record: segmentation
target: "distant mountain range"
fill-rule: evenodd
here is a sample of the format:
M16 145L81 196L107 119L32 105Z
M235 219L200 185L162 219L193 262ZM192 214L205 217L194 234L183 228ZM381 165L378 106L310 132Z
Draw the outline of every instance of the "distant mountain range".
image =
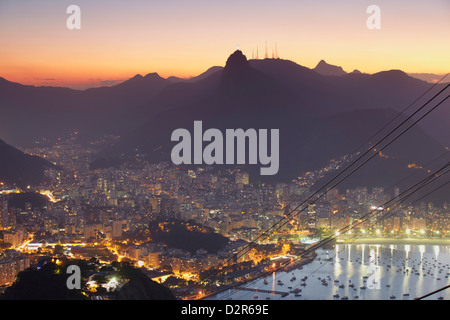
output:
M422 73L408 73L409 76L431 83L435 83L442 79L445 75L443 74ZM448 82L450 81L447 77L446 82Z
M321 60L314 69L318 73L323 75L338 76L346 75L347 73L341 68L343 67L331 65L327 63L323 60Z
M175 77L163 78L156 73L151 73L144 76L138 75L118 85L80 90L58 87L38 87L11 82L0 77L0 138L14 145L28 146L41 137L51 138L60 136L69 132L80 131L89 137L107 132L122 134L144 122L146 117L163 110L193 102L213 92L223 67L215 66L195 78L185 79ZM321 60L314 69L303 67L291 61L279 59L265 59L263 60L249 60L250 64L254 69L259 70L297 92L297 96L303 96L299 102L310 107L315 104L322 111L337 103L333 112L362 108L391 108L399 110L414 99L414 93L428 87L429 84L407 76L404 72L393 70L372 74L363 74L356 70L348 74L340 67L331 65ZM448 122L442 123L442 117L431 117L428 125L424 125L429 133L444 144L450 132ZM336 77L322 76L325 74L340 75ZM386 89L382 96L377 95L380 91Z
M280 172L268 181L287 181L308 170L319 168L332 159L352 152L420 95L431 87L430 83L414 78L399 70L392 70L371 74L362 73L357 70L349 73L322 60L312 69L281 59L248 60L242 52L238 50L228 58L225 67L212 67L199 76L189 79L170 77L165 79L154 73L144 76L138 75L118 85L80 91L66 88L26 86L0 78L0 137L15 145L28 145L40 137L54 138L76 130L87 139L108 133L118 134L122 137L119 144L103 152L102 159L127 155L139 150L147 154L150 161L170 161L170 151L174 144L170 140L171 133L178 128L192 129L194 120L202 120L205 128L231 129L238 128L276 128L280 130ZM443 153L450 134L450 108L443 108L432 114L389 148L375 161L371 171L352 180L345 187L360 185L375 186L388 186L412 171L408 164L415 163L422 164ZM260 179L254 166L249 168L255 182ZM396 123L400 122L407 114L398 118ZM438 84L435 92L444 85Z
M329 64L322 59L313 70L323 75L330 76L342 76L348 74L342 67ZM411 77L425 81L431 83L436 83L444 77L444 74L422 73L406 73ZM361 74L361 71L355 69L351 73ZM448 78L447 81L448 83L450 81Z

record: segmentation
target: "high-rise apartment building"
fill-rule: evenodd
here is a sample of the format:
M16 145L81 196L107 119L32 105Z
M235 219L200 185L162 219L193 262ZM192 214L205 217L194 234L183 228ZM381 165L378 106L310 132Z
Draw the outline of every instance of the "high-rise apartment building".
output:
M8 227L8 202L6 197L2 196L0 196L0 230L4 229Z

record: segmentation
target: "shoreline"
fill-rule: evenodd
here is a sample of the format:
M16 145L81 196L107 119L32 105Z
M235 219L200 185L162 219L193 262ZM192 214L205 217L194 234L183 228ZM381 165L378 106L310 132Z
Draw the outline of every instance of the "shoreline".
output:
M372 245L385 244L415 245L431 245L450 246L450 239L431 239L409 238L365 238L361 239L343 239L337 240L335 244L357 244L355 245L364 244ZM302 259L298 261L292 265L281 268L278 272L289 272L298 269L302 269L304 265L308 264L314 261L316 256L316 252L314 249L314 256ZM225 285L217 291L209 294L201 298L201 300L208 300L213 297L218 295L226 290L233 289L234 285ZM243 285L256 280L262 277L264 275L260 275L252 279L249 279L238 284Z
M242 286L246 285L246 284L257 280L265 276L268 276L269 272L266 271L259 275L254 278L243 281L236 284L229 285L225 285L217 291L213 293L211 293L201 298L201 300L208 300L208 298L214 297L227 290L232 289L237 286ZM293 270L302 269L304 265L308 264L314 261L317 255L315 251L314 251L312 255L313 256L303 258L303 259L297 261L291 265L290 265L280 268L280 270L273 272L285 272L287 273L293 271Z
M347 239L337 240L336 244L403 244L408 245L406 244L413 245L437 245L450 246L450 239L431 239L409 238L365 238L363 239Z

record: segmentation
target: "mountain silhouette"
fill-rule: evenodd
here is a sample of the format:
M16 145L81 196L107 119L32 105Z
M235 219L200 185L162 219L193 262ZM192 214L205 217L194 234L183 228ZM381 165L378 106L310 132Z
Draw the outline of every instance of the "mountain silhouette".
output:
M9 184L14 184L22 187L30 185L37 185L43 182L45 169L50 168L56 168L53 164L37 156L28 155L6 143L2 140L0 140L0 181Z
M408 73L408 75L414 78L420 79L421 80L426 81L430 83L435 83L445 76L443 75L445 74L441 74L423 73ZM446 80L449 81L449 79Z
M32 145L35 140L42 138L55 138L77 131L87 139L107 133L123 135L143 124L150 118L163 111L180 106L199 102L209 96L217 95L221 79L222 67L214 67L188 81L177 81L169 78L165 79L155 74L145 76L137 75L115 86L78 90L56 87L38 87L14 83L0 77L0 137L15 145ZM416 94L429 88L431 84L408 76L404 72L393 70L370 74L350 73L337 77L324 76L311 69L302 66L288 60L278 59L248 60L253 70L264 74L277 82L276 86L283 89L287 94L278 94L278 98L284 98L278 104L300 105L311 112L324 115L363 108L390 108L400 111L416 98ZM443 144L447 143L450 132L450 111L447 107L442 114L432 113L422 124L431 135ZM240 91L252 90L252 86L262 90L246 95L251 103L256 99L263 103L275 105L274 101L265 101L272 96L263 90L264 86L248 79ZM271 85L266 80L266 88L272 91ZM245 104L244 96L237 100Z
M23 86L0 78L0 111L5 116L0 119L0 137L13 138L25 143L38 136L55 137L69 130L77 129L88 137L108 133L120 134L122 140L114 147L103 151L100 157L106 159L131 155L138 150L146 154L150 161L170 161L170 153L174 144L170 140L171 133L178 128L192 129L195 120L203 121L204 128L231 129L280 129L280 170L277 176L264 176L265 182L289 181L303 172L320 168L333 159L351 153L374 133L395 117L422 93L431 87L430 83L411 77L401 70L389 70L371 74L356 72L346 73L340 68L321 61L316 68L311 69L288 60L280 59L248 60L242 51L238 50L230 55L224 67L214 67L192 79L163 78L156 74L137 75L118 85L81 91L62 88ZM410 172L409 163L424 163L435 155L442 153L450 135L450 109L444 107L432 113L386 151L386 157L380 156L375 160L377 169L362 175L365 179L355 180L347 187L360 185L379 186L386 175L384 186ZM260 166L248 166L254 182L263 179L258 173ZM397 124L426 100L422 100L396 120ZM438 84L430 94L443 88L443 84Z
M317 72L322 75L331 76L341 76L347 74L340 66L335 66L327 63L323 60L321 60L314 69Z
M214 67L210 67L209 69L197 76L189 78L181 78L173 76L168 77L167 79L173 82L195 82L195 81L203 79L216 72L224 68L220 66L212 66Z
M12 82L0 77L0 111L2 115L0 119L0 137L8 141L14 145L29 146L41 138L54 139L78 130L81 135L89 138L106 133L112 133L119 129L127 129L126 125L118 128L114 122L120 120L131 108L141 105L146 104L172 82L155 74L149 74L145 76L137 75L126 81L115 86L94 88L83 90L79 90L57 87L36 87Z
M398 115L398 104L403 106L415 95L409 90L419 87L428 88L425 83L409 77L403 72L396 70L385 71L373 75L359 74L348 74L341 77L325 77L311 70L285 60L247 60L241 52L235 52L229 58L224 69L215 74L213 95L202 96L188 104L179 103L178 107L162 111L130 135L123 138L124 146L132 145L149 154L149 160L170 162L170 152L173 145L170 141L170 133L177 128L185 128L191 131L194 120L202 120L205 128L217 128L223 131L228 128L280 128L280 170L276 176L259 176L259 166L248 166L252 181L270 182L289 181L306 171L320 168L328 163L330 159L349 154L364 143L376 131ZM362 170L342 186L348 188L364 185L371 187L379 186L387 187L413 172L407 165L414 163L423 163L445 151L444 147L418 125L372 161L371 170ZM401 115L395 123L400 123L407 115ZM386 131L381 133L370 142L374 143ZM126 148L118 148L123 152Z
M259 166L247 166L253 181L289 181L306 171L319 168L327 164L329 160L354 152L356 147L361 146L376 131L398 115L392 102L388 105L379 102L385 100L379 99L368 106L362 104L365 93L375 98L375 90L369 91L369 84L360 85L361 79L373 86L382 88L390 98L403 102L409 100L402 96L396 97L390 86L402 89L402 81L413 87L424 83L409 77L401 71L393 70L372 75L358 74L350 74L340 77L340 90L336 90L337 82L306 68L285 60L247 60L241 51L236 51L228 58L225 68L214 73L209 80L205 79L211 86L208 94L200 95L184 104L180 98L176 106L162 110L130 134L123 137L122 142L112 154L137 149L148 154L151 161L170 161L170 152L174 144L170 140L171 132L178 128L185 128L191 131L195 120L203 120L204 130L214 127L223 131L228 128L260 128L280 130L280 172L275 176L260 177ZM409 133L385 150L385 154L373 160L376 168L365 174L362 179L353 179L344 187L369 186L387 186L411 173L408 164L415 162L424 164L433 155L441 154L446 149L417 125ZM373 143L386 131L369 141ZM190 85L202 87L203 83L195 83ZM172 92L173 87L169 86L164 91ZM406 118L403 114L396 123ZM167 94L167 98L173 99L174 95ZM340 96L339 92L345 92L344 97ZM321 93L320 87L328 95ZM388 177L382 173L389 173Z

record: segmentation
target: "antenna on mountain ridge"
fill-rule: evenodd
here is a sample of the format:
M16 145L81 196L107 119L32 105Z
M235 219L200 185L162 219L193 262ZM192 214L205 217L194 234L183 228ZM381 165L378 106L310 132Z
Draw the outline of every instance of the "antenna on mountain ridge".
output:
M269 58L268 57L267 44L267 40L265 43L265 59Z

